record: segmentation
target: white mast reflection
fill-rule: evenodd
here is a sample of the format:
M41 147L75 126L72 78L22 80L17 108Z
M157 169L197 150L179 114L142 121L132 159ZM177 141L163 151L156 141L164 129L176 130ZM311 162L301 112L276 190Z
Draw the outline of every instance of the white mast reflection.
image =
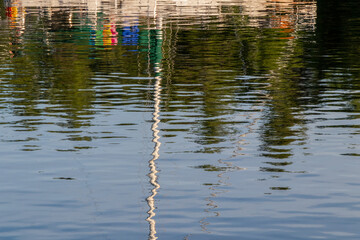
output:
M150 209L147 213L148 213L149 217L145 220L149 222L150 231L149 236L149 240L157 240L156 233L156 221L152 218L156 215L154 211L155 209L155 205L154 198L157 194L158 189L160 188L160 184L157 181L158 178L157 173L158 173L155 162L159 157L159 151L161 143L159 140L160 138L159 134L158 125L160 122L159 118L161 97L160 98L161 88L160 84L161 82L161 77L157 76L155 79L154 92L155 90L154 97L154 106L153 119L154 121L152 125L151 129L153 133L153 138L151 141L155 143L154 150L152 153L152 158L149 162L150 173L148 174L150 183L153 187L151 191L151 194L146 200Z
M161 90L162 72L161 64L162 56L161 58L162 50L162 32L161 28L162 23L161 18L154 18L160 22L156 26L156 38L157 42L156 47L156 52L155 73L154 96L153 123L151 129L153 133L153 137L152 142L155 143L154 150L152 153L152 158L149 162L149 166L150 172L148 175L150 183L153 187L151 191L151 194L146 200L149 207L148 216L146 220L149 224L149 240L156 240L156 222L154 218L156 214L154 211L156 209L155 204L155 199L154 199L158 192L160 185L158 182L157 170L155 161L160 157L159 152L161 144L159 134L158 125L160 122L159 115L160 117ZM154 10L154 16L156 17L156 7Z

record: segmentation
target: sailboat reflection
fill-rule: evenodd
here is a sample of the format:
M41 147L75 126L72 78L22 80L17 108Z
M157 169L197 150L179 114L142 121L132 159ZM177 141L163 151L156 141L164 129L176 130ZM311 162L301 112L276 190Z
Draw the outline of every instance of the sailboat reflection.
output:
M154 218L156 214L155 213L155 199L154 199L158 192L160 185L158 182L157 170L155 161L160 157L159 153L161 142L159 141L160 137L159 134L158 125L160 122L159 116L160 116L161 91L162 71L161 65L162 55L162 24L161 18L155 18L157 22L156 27L156 39L155 52L156 50L155 59L155 73L154 96L153 123L151 129L153 133L153 137L152 141L155 145L154 146L154 150L152 153L152 158L149 162L149 166L150 172L148 175L149 181L152 186L151 194L146 200L149 207L148 216L146 220L149 224L149 240L156 240L156 222Z

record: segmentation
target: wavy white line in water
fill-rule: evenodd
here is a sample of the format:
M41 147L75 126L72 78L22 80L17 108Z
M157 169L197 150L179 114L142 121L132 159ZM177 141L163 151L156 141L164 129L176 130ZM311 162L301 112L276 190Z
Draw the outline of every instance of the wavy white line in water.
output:
M159 140L160 138L159 134L158 125L160 122L159 118L160 114L161 90L161 70L160 64L159 62L155 64L155 72L156 74L154 88L154 102L153 123L151 129L153 133L153 137L152 142L155 143L154 150L152 153L153 158L149 162L150 173L148 174L150 183L153 187L151 194L146 200L149 207L148 216L146 220L149 224L149 240L157 240L156 233L156 221L154 220L155 214L154 209L155 211L155 204L154 199L157 194L160 185L157 181L158 177L157 175L158 171L157 172L155 161L160 157L159 152L161 144ZM161 39L162 38L161 31L157 37Z
M154 106L153 119L154 121L152 125L151 129L153 133L153 138L152 142L155 142L154 150L152 153L153 158L149 162L150 173L148 174L150 181L150 183L153 187L151 194L146 200L150 209L147 213L149 214L148 218L145 220L149 222L150 231L149 236L149 240L153 240L157 239L156 234L156 221L152 218L156 215L154 211L155 209L154 197L157 195L157 192L161 185L157 181L157 175L158 171L157 171L155 162L159 157L159 151L161 143L159 140L160 138L159 134L158 125L160 121L159 119L160 107L159 107L161 99L160 95L161 91L160 82L161 84L161 76L157 76L154 88L155 91L154 96Z

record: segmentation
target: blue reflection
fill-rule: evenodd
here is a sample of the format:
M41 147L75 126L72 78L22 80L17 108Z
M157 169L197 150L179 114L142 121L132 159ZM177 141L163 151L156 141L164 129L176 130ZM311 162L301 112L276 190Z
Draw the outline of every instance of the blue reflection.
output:
M128 45L135 46L138 44L139 34L139 29L137 25L133 26L127 26L123 28L122 33L122 44L124 45Z

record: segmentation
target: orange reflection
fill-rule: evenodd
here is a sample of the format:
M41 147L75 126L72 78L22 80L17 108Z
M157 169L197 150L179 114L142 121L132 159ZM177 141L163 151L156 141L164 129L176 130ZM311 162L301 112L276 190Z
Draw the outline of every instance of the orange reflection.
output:
M295 38L294 33L300 25L315 26L316 6L314 1L305 2L290 0L270 0L269 2L268 9L270 9L271 14L269 15L270 19L270 27L276 29L280 29L280 32L286 35L278 38L280 39L291 39ZM310 19L313 21L308 21Z
M117 39L118 31L117 33L115 24L110 24L104 24L103 27L103 32L102 30L103 36L103 45L106 46L117 45L118 41Z

